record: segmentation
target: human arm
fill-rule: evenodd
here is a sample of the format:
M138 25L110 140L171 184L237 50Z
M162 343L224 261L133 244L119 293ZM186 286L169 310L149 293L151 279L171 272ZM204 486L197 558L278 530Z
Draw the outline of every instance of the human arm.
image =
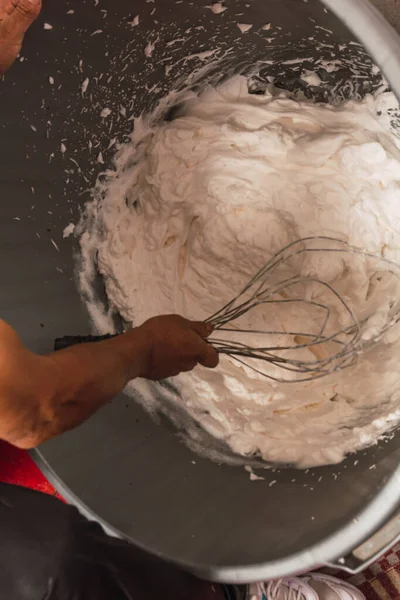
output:
M142 325L120 336L91 344L83 344L44 356L38 356L25 348L14 330L4 322L0 320L0 438L22 448L31 448L83 422L115 395L133 378L142 377L153 380L163 379L194 368L198 363L213 369L218 363L218 354L204 339L211 333L211 328L204 323L192 322L176 315L152 318Z

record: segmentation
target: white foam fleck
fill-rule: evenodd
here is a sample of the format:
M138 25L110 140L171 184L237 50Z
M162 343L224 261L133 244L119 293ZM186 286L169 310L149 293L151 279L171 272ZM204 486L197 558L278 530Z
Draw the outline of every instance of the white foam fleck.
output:
M132 27L135 27L139 25L139 15L136 15L132 20L127 23Z
M253 481L258 481L265 480L265 478L257 475L255 473L251 472L250 475L250 480Z
M314 71L306 70L305 69L301 75L301 80L302 80L308 84L308 85L316 87L322 84L322 81L318 74Z
M90 80L91 79L87 78L82 82L81 87L82 96L84 94L85 94L88 88Z
M64 228L63 233L63 238L67 238L71 235L72 235L75 229L75 225L74 223L70 223Z
M210 5L206 5L206 8L210 9L214 14L220 14L227 10L227 7L221 2L215 2L215 3Z
M252 24L241 23L237 23L237 26L241 32L241 33L245 33L249 31L253 26Z
M147 58L149 58L152 54L155 48L155 43L156 45L157 41L156 39L154 42L149 41L144 49L144 53Z
M59 252L60 252L60 250L58 246L55 241L51 238L50 240L55 249Z

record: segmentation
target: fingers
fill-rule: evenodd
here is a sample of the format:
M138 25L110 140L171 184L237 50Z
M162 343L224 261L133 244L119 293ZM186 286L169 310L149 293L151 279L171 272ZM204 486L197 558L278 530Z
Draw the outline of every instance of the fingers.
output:
M152 318L147 321L137 329L135 334L137 337L137 331L141 330L147 346L150 350L146 354L146 359L144 363L144 367L140 369L141 376L154 380L164 379L193 369L199 364L208 368L215 368L219 362L218 352L205 340L213 331L212 325L202 322L190 321L178 315L165 315Z
M15 9L14 14L20 15L19 16L20 21L25 23L28 27L38 16L41 10L42 4L42 0L14 0L15 4Z
M219 356L216 350L212 346L211 344L207 343L204 353L200 356L198 361L202 366L213 369L218 366L219 362Z
M199 363L197 359L193 359L189 361L185 361L185 365L175 374L179 374L181 372L189 372L193 370Z
M203 338L207 338L211 334L213 330L213 326L211 324L203 322L197 321L190 321L191 328Z
M10 22L9 25L9 31L14 33L16 36L19 34L23 35L40 13L42 4L41 0L14 0L14 4L15 8L8 18Z
M219 363L219 358L218 354L211 344L207 343L203 343L203 352L198 356L198 363L208 368L215 368ZM205 339L212 333L213 327L210 323L191 321L191 328L200 336Z
M2 75L12 64L20 51L25 33L29 27L38 15L41 8L41 0L7 0L5 9L0 0L0 75Z

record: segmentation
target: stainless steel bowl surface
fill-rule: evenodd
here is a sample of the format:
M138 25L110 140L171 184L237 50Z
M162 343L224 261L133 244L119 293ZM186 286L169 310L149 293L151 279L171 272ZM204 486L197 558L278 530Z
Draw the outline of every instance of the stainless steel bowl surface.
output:
M73 241L62 237L64 226L77 220L101 167L88 147L89 140L103 150L110 139L108 124L98 117L102 107L109 106L116 115L121 104L133 113L149 109L179 77L189 74L192 67L184 62L166 77L163 60L170 48L165 44L191 27L193 33L187 44L173 46L175 59L217 44L235 49L207 78L215 82L239 70L247 73L256 60L274 60L274 66L261 71L259 81L273 69L279 85L291 88L299 85L299 66L281 68L285 60L324 51L316 42L325 40L327 57L355 38L343 24L317 0L226 0L227 11L222 15L212 15L205 0L179 3L174 0L158 0L150 3L103 0L98 7L90 0L49 3L28 36L21 60L0 85L1 127L0 149L1 217L0 222L1 316L13 325L29 347L38 352L50 351L55 337L89 332L89 320L74 281ZM216 580L248 582L307 570L346 555L389 519L396 511L400 494L400 439L398 435L337 465L303 472L291 470L265 473L265 481L251 482L243 469L218 465L194 455L178 438L169 423L156 424L131 398L120 395L82 426L46 444L32 456L66 499L73 502L86 514L101 521L108 530L199 575ZM327 0L327 4L372 48L386 49L377 56L396 90L400 79L400 41L387 24L361 0ZM391 522L389 534L371 549L365 546L342 561L345 568L357 570L397 536L398 520ZM236 21L259 25L270 21L280 37L272 44L266 43L256 28L241 36ZM122 119L114 121L113 135L123 141L130 132L133 122ZM356 82L357 90L372 91L376 84L367 68ZM149 40L159 36L150 62L145 59L143 50ZM346 46L355 61L366 54L362 46ZM319 99L328 99L332 81L327 80ZM87 76L91 80L89 92L82 98L81 86ZM139 12L141 25L133 28L129 23ZM369 18L361 24L352 18L360 14ZM106 163L112 158L112 149L103 151ZM340 72L343 83L349 79L349 72ZM45 21L54 27L44 30ZM391 3L384 3L390 15Z

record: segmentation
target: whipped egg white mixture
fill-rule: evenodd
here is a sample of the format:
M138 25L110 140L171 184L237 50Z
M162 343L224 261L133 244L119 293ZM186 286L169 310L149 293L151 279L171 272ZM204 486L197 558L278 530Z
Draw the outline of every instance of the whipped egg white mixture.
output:
M261 95L249 94L247 78L237 76L215 89L209 89L187 101L183 110L173 121L153 121L151 115L137 120L131 141L118 150L114 169L98 182L90 208L90 224L80 239L84 259L96 253L96 267L103 276L109 303L133 327L156 315L177 313L195 320L206 319L230 300L275 252L295 239L316 235L332 236L400 263L400 154L398 141L388 125L387 108L398 105L392 93L366 97L362 102L348 101L337 107L292 99L288 93L272 89ZM173 379L187 413L213 436L226 442L234 452L244 456L258 455L270 462L306 467L340 462L346 454L370 445L396 425L400 417L400 329L396 324L377 346L360 356L353 367L306 383L280 382L265 378L223 354L218 368L210 371L202 367ZM351 254L339 262L307 256L301 265L302 273L313 274L339 288L355 312L365 302L373 275L368 264ZM291 307L284 312L268 307L244 317L247 328L280 331L307 327L307 308ZM374 302L381 315L400 295L399 285L392 285ZM95 269L88 259L84 261L84 274ZM102 329L100 317L96 324Z

